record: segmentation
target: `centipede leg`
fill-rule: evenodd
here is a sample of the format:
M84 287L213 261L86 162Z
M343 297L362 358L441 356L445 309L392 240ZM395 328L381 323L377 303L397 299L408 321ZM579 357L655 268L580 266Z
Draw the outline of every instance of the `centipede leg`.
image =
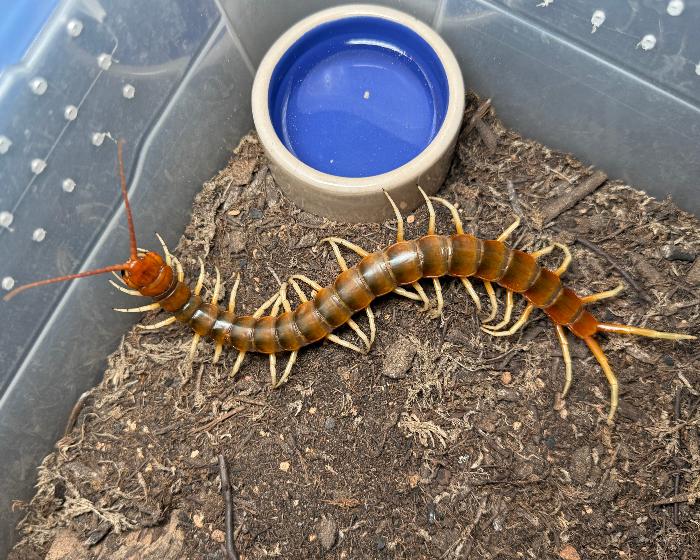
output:
M128 289L122 286L111 280L107 280L112 286L120 291L129 295L135 296L139 296L144 297L138 290L134 290Z
M511 290L507 290L506 299L506 307L504 311L504 316L502 320L497 324L487 326L491 330L500 330L507 325L510 321L512 313L514 302L514 295Z
M276 354L272 352L269 356L269 364L271 380L271 385L273 389L277 387L278 383L277 381L276 364ZM285 296L286 286L284 283L281 287L276 300L274 304L270 313L270 316L274 317L278 315L279 310L282 304L283 299Z
M244 359L246 355L246 351L239 351L235 362L229 377L234 377L238 372L239 371Z
M439 278L433 278L433 283L436 296L437 306L429 315L430 319L435 319L440 317L442 313L444 305L442 290Z
M429 197L430 199L439 203L446 207L450 211L453 222L455 225L455 230L457 234L464 234L462 223L458 212L456 207L446 200L442 198L438 197Z
M583 296L579 299L585 304L596 302L601 300L617 296L621 292L625 289L623 284L619 284L616 288L609 290L586 296Z
M430 199L421 187L419 185L418 189L425 200L429 216L427 235L434 235L436 230L435 229L436 217L434 208Z
M240 273L237 273L235 281L229 299L227 310L232 313L234 312L235 308L235 304L238 290L240 282Z
M160 243L164 253L165 257L166 263L168 266L172 266L172 257L166 244L161 236L157 233L155 234Z
M287 382L292 368L296 361L298 353L296 350L290 354L283 374L276 386L273 386L273 389L278 387ZM291 306L287 298L287 285L286 283L281 286L280 292L281 302L283 307L286 312L292 312Z
M397 230L396 243L404 241L404 225L402 216L397 206L389 194L385 191L383 191L391 205L395 214L397 221Z
M489 299L491 307L491 311L488 317L483 320L483 323L487 323L493 320L496 316L498 312L498 304L495 292L491 282L485 280L483 283Z
M216 276L216 280L214 288L212 294L212 303L216 305L218 304L220 294L222 287L220 272L218 268L219 267L215 267ZM222 351L223 347L222 343L215 343L215 352L213 358L212 363L216 364L218 361Z
M520 225L521 221L520 217L517 215L515 221L507 228L501 233L497 239L497 241L503 242L507 240L511 233Z
M530 315L535 308L533 304L528 304L520 317L508 330L504 331L495 331L491 330L486 326L482 326L481 330L495 337L509 336L513 334L519 330L527 321Z
M618 391L619 391L617 378L611 368L603 351L595 339L591 337L582 338L593 354L600 365L606 377L610 387L610 408L607 420L611 425L618 406Z
M113 310L118 312L129 313L134 313L150 311L155 310L160 308L160 304L156 302L150 304L134 308L114 308Z
M572 369L572 365L567 336L562 326L557 324L555 327L562 352L562 356L565 367L565 383L561 395L563 400L565 399L572 383L573 376Z
M196 283L193 292L194 295L197 296L199 295L203 287L205 276L205 267L203 262L201 258L198 258L200 266L200 272Z
M480 312L482 307L479 299L477 294L472 285L469 279L462 277L460 279L468 293L474 302L478 312Z
M644 337L671 340L696 340L697 336L679 333L660 331L628 325L615 323L598 323L597 328L598 332L607 332L611 333L635 335Z
M181 262L177 258L173 256L172 259L176 267L177 273L177 277L179 282L184 282L185 277L184 275L184 271Z
M176 317L172 316L157 323L149 325L137 325L136 327L142 330L155 330L172 324L176 322Z

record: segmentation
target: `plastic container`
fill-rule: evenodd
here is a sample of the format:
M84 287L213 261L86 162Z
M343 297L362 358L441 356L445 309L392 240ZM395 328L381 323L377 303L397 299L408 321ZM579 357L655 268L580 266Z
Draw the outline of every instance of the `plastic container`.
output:
M281 3L256 0L153 0L139 4L115 1L62 0L52 12L18 64L4 68L0 77L0 282L9 277L21 282L119 261L128 249L117 185L113 138L125 137L129 183L140 245L154 247L156 230L174 246L188 218L192 198L202 182L222 167L239 138L252 127L250 96L254 71L271 44L292 24L311 13L343 2L311 0ZM700 7L694 2L638 0L592 4L581 0L547 2L491 0L398 0L380 2L418 17L438 31L458 57L467 86L492 99L504 123L557 149L567 150L660 198L671 194L680 206L699 212L700 142ZM0 306L0 557L9 548L19 512L11 513L11 500L30 498L36 479L36 467L63 431L67 416L79 395L94 384L133 318L110 311L124 300L101 278L48 287Z

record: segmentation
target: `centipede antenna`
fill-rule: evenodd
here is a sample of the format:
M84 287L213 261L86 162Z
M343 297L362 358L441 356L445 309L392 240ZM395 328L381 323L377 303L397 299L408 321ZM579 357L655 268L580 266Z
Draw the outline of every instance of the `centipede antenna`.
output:
M29 289L45 285L67 281L101 274L111 272L125 270L128 266L125 264L120 264L118 265L113 265L98 269L83 272L69 275L52 278L34 282L20 286L9 292L3 297L3 301L8 301L20 293Z
M697 336L678 333L659 331L622 324L614 323L598 323L597 330L601 332L607 332L621 334L626 334L652 338L672 340L696 340Z
M123 140L120 139L117 144L117 153L120 181L120 185L127 218L130 240L130 258L133 260L137 259L137 244L133 219L130 204L128 198L127 188L123 160Z

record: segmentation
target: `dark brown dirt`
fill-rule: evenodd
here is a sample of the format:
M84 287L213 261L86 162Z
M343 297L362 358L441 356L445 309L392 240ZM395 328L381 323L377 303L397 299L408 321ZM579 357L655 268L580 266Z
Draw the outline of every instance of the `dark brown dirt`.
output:
M192 334L177 325L155 332L131 331L112 358L103 383L92 391L74 429L40 467L38 490L19 529L22 540L10 558L223 558L224 514L217 455L226 455L234 493L236 546L243 558L562 558L566 560L597 558L700 558L700 495L700 383L698 343L610 337L601 341L621 381L621 406L614 428L607 427L608 386L584 345L572 340L575 381L566 403L556 396L563 383L563 364L553 328L540 314L512 338L493 338L480 331L478 314L459 283L446 280L444 316L430 321L414 302L392 295L376 303L378 338L369 355L359 355L327 342L303 349L287 386L270 391L267 359L252 355L236 379L229 378L235 352L214 366L210 344L202 344L192 364L186 358ZM575 240L592 241L640 283L649 301L642 301L632 289L594 308L605 319L698 334L700 261L689 262L700 249L698 221L667 201L659 202L630 187L610 180L542 230L535 227L560 196L568 196L592 170L571 157L522 138L487 115L484 120L497 139L495 151L486 147L478 128L462 135L450 176L440 194L459 205L466 227L484 237L496 237L511 221L516 207L526 219L511 239L520 249L537 250L554 239L571 245L575 261L566 278L581 294L610 289L622 279L605 258ZM196 277L198 256L207 264L209 290L215 265L229 290L237 271L243 274L238 310L252 312L290 275L299 272L325 284L339 271L322 237L336 234L373 251L392 242L396 224L333 224L294 208L276 189L255 136L245 137L227 168L205 185L194 204L192 221L177 250L189 278ZM420 236L426 228L425 207L409 216L408 235ZM678 509L653 503L672 496L677 478ZM450 230L448 213L438 210L441 231ZM469 96L467 122L478 100ZM674 418L674 400L679 397L680 415ZM554 253L548 261L554 267L562 255ZM130 299L115 292L115 304Z

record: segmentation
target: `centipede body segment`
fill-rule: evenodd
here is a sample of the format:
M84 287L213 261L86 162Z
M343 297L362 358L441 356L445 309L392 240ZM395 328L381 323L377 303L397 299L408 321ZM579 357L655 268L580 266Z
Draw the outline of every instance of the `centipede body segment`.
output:
M611 403L608 420L612 422L618 402L617 380L601 348L594 338L600 332L628 334L673 340L696 339L691 335L663 332L626 325L600 322L587 309L587 304L618 295L620 288L582 297L563 284L561 277L571 259L567 248L558 243L532 254L507 247L505 240L516 226L517 222L496 239L481 239L464 231L456 208L443 198L432 198L450 211L456 232L447 236L435 232L435 213L430 198L423 193L429 210L428 233L419 239L405 240L402 217L394 202L386 195L397 216L398 223L396 243L371 254L351 242L338 238L328 238L341 270L334 282L324 287L301 275L292 276L254 315L236 315L234 306L239 276L226 309L217 303L222 290L219 272L210 302L200 296L204 278L204 264L194 290L187 284L180 264L161 241L164 255L137 249L122 167L120 142L119 153L121 185L131 233L131 255L125 263L79 274L41 281L22 286L6 295L6 300L31 287L112 271L120 271L125 288L115 284L122 291L152 298L152 304L122 311L138 312L151 309L161 309L171 314L169 318L147 328L157 328L177 321L188 325L195 332L191 354L203 336L214 342L216 362L223 349L234 348L239 352L232 374L239 370L247 352L269 354L272 384L277 387L287 380L299 350L324 338L354 351L368 351L374 339L375 325L371 305L375 299L391 292L422 302L426 310L430 303L419 281L432 279L438 305L431 316L440 315L443 303L440 279L450 277L460 279L470 295L480 307L470 279L482 280L491 301L493 311L485 323L495 318L497 305L492 284L505 288L507 297L504 319L497 325L481 327L483 331L494 336L510 335L520 329L535 308L542 310L555 326L566 368L564 397L571 384L572 369L565 329L585 342L600 365L610 385ZM557 247L565 252L565 260L555 272L538 265L537 259ZM349 324L365 344L363 349L335 335L334 331L344 324ZM521 317L505 330L512 313L514 295L521 295L528 303ZM369 337L354 323L353 315L363 310L367 313L370 327ZM341 245L360 255L361 261L349 267L338 249ZM276 369L276 355L283 352L291 353L283 374L278 380ZM294 289L302 301L294 310L286 296L289 286ZM299 283L304 283L314 291L308 298Z

